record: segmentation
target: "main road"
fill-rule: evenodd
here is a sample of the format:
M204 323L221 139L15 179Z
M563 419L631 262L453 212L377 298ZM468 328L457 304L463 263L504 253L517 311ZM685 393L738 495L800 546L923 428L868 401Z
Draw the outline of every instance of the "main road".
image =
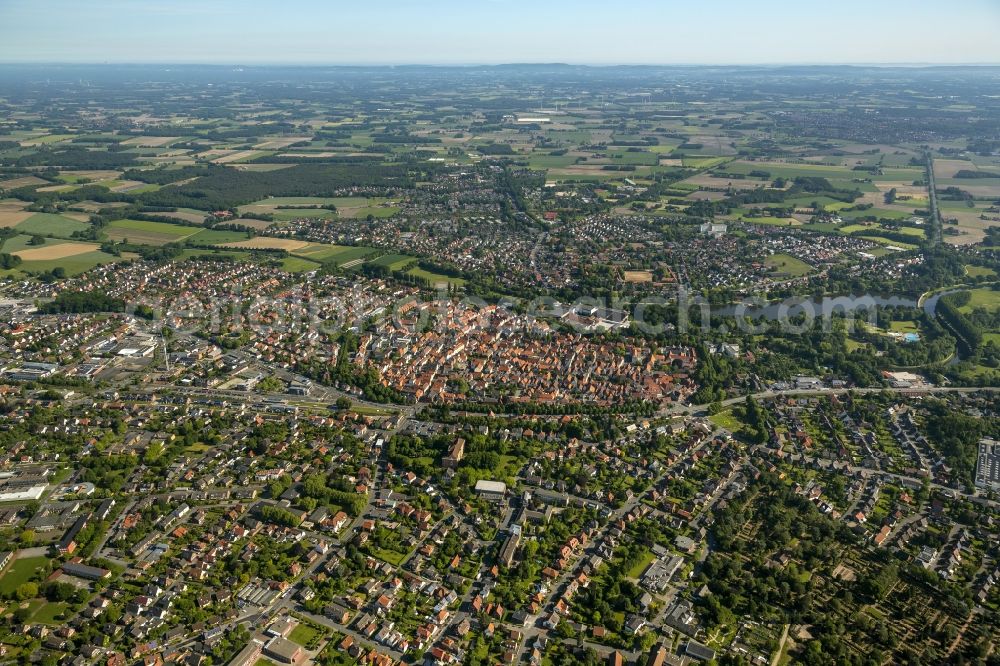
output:
M942 238L942 227L943 221L941 217L938 205L933 160L933 158L929 150L925 152L927 177L928 181L929 203L931 218L930 240L936 244L941 242Z

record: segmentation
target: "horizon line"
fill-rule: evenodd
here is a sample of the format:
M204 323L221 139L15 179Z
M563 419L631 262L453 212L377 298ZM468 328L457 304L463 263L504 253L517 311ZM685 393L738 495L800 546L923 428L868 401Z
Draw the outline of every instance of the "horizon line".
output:
M0 66L173 66L196 67L386 67L445 67L468 68L478 67L547 66L600 68L621 67L800 67L881 67L910 68L914 67L933 68L958 67L1000 67L1000 61L957 62L907 61L892 62L886 61L771 61L737 63L733 62L568 62L561 61L425 62L386 61L380 62L267 61L108 61L50 61L6 60L0 59Z

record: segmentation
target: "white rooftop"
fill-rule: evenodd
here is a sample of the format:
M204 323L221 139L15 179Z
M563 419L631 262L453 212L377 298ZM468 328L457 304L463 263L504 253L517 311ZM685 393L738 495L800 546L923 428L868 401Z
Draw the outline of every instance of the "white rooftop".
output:
M506 493L507 487L504 482L484 480L481 480L476 483L475 490L477 492L483 492L498 493L502 494Z

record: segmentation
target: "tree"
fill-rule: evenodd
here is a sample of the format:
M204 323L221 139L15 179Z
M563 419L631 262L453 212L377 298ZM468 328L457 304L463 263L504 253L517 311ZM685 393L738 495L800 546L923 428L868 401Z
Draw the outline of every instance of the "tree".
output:
M34 531L30 529L26 529L21 532L19 539L20 542L23 546L28 547L34 542L36 536Z
M161 456L163 452L163 445L160 441L155 441L150 443L143 457L145 463L148 465L155 463Z
M336 407L341 410L348 410L351 406L351 402L349 398L343 397L338 397L335 403Z
M45 238L38 234L33 234L27 242L28 245L36 246L45 245Z
M37 597L38 595L38 585L33 582L27 582L18 586L15 592L16 598L21 601Z

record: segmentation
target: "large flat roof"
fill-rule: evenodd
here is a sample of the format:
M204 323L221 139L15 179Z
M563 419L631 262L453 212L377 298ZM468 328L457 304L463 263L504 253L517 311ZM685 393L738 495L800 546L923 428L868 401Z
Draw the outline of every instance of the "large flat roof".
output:
M481 480L476 483L475 488L476 492L481 492L506 493L507 487L505 483L499 481Z

